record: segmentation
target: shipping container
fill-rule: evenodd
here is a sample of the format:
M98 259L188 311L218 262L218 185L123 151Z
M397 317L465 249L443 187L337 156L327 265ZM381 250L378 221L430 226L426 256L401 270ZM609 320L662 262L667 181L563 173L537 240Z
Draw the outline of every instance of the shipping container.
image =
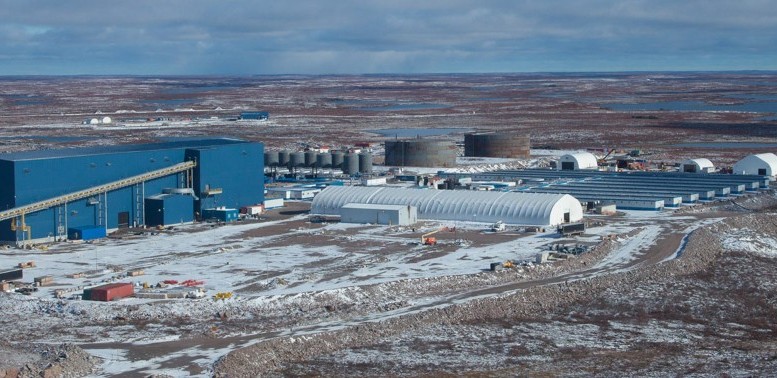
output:
M248 216L256 216L260 215L264 212L264 208L263 205L254 205L250 206L247 206L241 207L240 212L242 214L244 214Z
M39 286L45 286L50 285L52 284L54 280L53 276L49 275L45 275L47 276L34 277L34 282Z
M218 209L203 209L202 216L203 220L217 220L223 222L232 222L238 219L238 210L236 209L216 208Z
M78 227L74 227L68 228L68 239L73 240L92 240L96 239L105 238L107 234L105 226L82 226Z
M84 289L83 298L84 300L103 301L111 301L113 300L131 296L134 294L134 286L130 283L113 283L100 286Z
M273 209L276 208L280 208L284 206L284 199L282 198L276 198L274 199L266 199L264 202L264 206L265 210Z
M0 281L6 281L21 280L23 277L23 269L12 269L10 270L0 271Z

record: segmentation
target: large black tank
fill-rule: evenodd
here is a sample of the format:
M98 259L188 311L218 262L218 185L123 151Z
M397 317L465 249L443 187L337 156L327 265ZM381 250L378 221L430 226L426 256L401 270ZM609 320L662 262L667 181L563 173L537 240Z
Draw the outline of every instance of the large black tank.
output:
M391 166L432 167L452 167L456 166L456 158L458 154L458 149L453 141L441 140L433 140L414 139L410 140L385 141L385 165Z
M520 158L525 159L530 158L530 141L529 136L523 134L502 132L496 133L487 133L465 134L465 156L474 157Z

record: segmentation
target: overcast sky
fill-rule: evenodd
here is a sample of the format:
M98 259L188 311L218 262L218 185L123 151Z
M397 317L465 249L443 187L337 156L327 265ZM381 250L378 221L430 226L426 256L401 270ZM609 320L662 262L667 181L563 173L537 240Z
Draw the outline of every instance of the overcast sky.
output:
M506 0L502 1L436 0L273 0L171 0L94 1L90 0L0 0L0 75L33 74L124 74L143 75L172 74L311 74L596 71L693 70L777 70L777 0L640 0L626 1L590 0Z

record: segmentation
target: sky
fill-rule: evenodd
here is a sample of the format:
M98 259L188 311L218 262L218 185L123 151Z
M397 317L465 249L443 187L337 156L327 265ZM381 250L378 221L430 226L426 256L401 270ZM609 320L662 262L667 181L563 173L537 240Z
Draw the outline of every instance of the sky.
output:
M777 70L777 0L543 0L380 0L218 0L132 0L128 1L60 0L0 0L0 75L226 75L414 73L562 72L729 70Z

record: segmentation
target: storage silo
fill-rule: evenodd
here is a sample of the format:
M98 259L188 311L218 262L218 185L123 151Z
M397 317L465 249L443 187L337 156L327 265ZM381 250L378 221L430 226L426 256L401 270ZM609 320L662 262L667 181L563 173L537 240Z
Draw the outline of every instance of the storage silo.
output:
M530 158L530 140L528 136L515 133L501 132L496 133L474 133L465 135L465 156L474 157L520 158L525 159Z
M344 153L341 151L334 151L330 154L332 154L332 168L342 168L342 167L344 160Z
M277 151L265 151L264 154L264 158L265 166L270 167L277 167L279 164L279 152Z
M289 166L292 167L304 167L305 165L305 156L304 152L292 152L294 153L290 153L290 161Z
M304 153L304 162L306 167L315 167L317 164L317 154L319 154L315 151L307 151L305 152Z
M440 167L452 167L456 166L456 158L458 154L458 150L454 142L445 140L433 140L414 139L410 140L385 141L385 165L390 166Z
M278 151L279 161L278 165L284 167L289 165L290 161L290 155L289 151L285 150Z
M373 169L372 156L370 153L363 152L358 155L359 167L359 172L363 174L371 174Z
M332 154L328 153L319 153L316 158L317 162L317 166L321 168L328 168L332 167L333 163Z
M352 153L348 153L350 154L344 155L344 160L342 164L342 173L349 175L356 175L359 171L359 155Z

